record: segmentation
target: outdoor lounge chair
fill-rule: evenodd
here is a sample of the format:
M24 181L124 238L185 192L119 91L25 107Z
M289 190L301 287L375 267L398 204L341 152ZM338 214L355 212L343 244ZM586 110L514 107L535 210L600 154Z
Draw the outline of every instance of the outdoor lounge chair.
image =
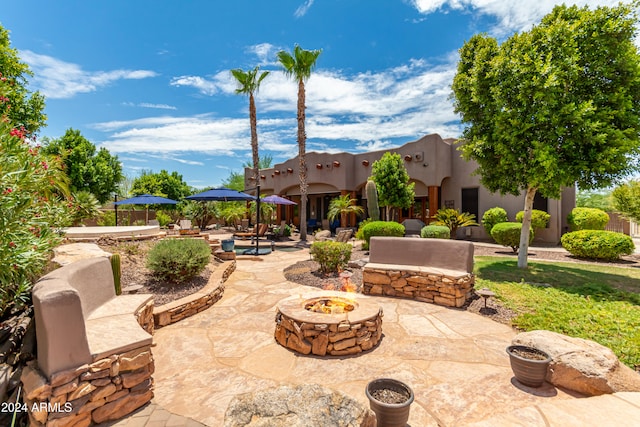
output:
M237 237L242 239L243 241L247 238L254 238L256 235L256 229L257 225L255 225L252 232L238 232L233 234L234 237ZM262 223L261 223L258 230L258 238L260 237L264 237L268 229L268 224Z

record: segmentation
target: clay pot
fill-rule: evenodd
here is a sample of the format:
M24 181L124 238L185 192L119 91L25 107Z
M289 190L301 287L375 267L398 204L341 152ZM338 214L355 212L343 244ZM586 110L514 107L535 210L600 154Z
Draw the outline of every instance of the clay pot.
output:
M407 385L397 380L386 378L382 378L371 381L364 390L369 401L370 407L376 415L377 423L377 427L405 427L409 418L410 406L414 399L414 394L411 388ZM377 400L374 396L378 390L390 390L405 396L406 400L401 403L387 403Z
M524 385L531 387L540 387L544 382L547 372L548 367L551 361L551 357L544 351L530 347L518 345L508 346L506 350L509 357L512 370L517 380ZM540 359L536 358L529 358L521 355L528 352L535 354L541 357ZM521 354L515 354L519 350Z

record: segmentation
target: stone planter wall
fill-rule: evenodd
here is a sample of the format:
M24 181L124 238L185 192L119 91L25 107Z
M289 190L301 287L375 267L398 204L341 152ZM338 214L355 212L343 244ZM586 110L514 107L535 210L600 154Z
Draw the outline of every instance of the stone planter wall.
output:
M193 294L161 306L154 308L153 313L154 321L156 327L162 327L179 321L202 311L208 308L217 302L223 296L224 290L224 283L236 268L236 260L226 262L213 271L207 285L199 291Z
M475 281L474 274L468 273L447 275L440 272L371 268L363 268L363 293L371 295L402 297L449 307L462 307L470 297Z
M24 401L29 411L30 426L35 427L45 426L49 427L88 426L93 423L98 424L123 417L151 400L153 396L153 380L151 376L154 371L154 364L150 346L144 347L118 354L72 369L53 374L50 381L39 371L35 362L28 365L22 372L23 393Z

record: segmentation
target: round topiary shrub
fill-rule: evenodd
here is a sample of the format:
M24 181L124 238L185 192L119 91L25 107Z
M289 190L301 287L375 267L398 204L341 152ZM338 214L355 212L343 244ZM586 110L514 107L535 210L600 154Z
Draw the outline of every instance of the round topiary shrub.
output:
M427 225L421 229L420 237L425 238L431 238L450 239L450 232L449 228L445 226L433 225Z
M312 243L310 250L310 254L314 260L320 264L321 271L325 274L336 273L341 269L345 267L349 261L351 256L352 248L351 244L332 241L319 241Z
M491 231L491 235L498 244L512 248L513 252L517 252L519 248L522 225L521 223L513 222L505 222L494 225ZM534 235L533 230L530 229L529 245L533 241Z
M370 238L374 236L389 236L400 237L404 236L405 228L403 225L393 221L372 221L362 227L362 235L364 240L363 249L367 250L369 246Z
M616 260L622 255L629 255L633 253L635 247L631 237L621 233L599 230L581 230L564 234L561 238L561 243L564 248L573 255L584 258L611 260Z
M491 231L494 225L501 223L509 222L508 221L506 210L500 207L494 207L484 212L482 219L482 224L487 234L491 235Z
M539 229L546 228L548 223L550 219L550 215L544 211L533 209L531 219L531 227L535 230ZM516 222L522 223L524 215L524 211L519 211L516 215Z
M188 280L202 272L210 261L211 252L208 243L201 239L172 239L170 240L162 240L149 251L147 262L147 267L151 270L154 275L171 283L179 284Z
M609 220L609 215L605 212L599 209L595 208L575 207L567 218L571 231L588 230L604 230Z

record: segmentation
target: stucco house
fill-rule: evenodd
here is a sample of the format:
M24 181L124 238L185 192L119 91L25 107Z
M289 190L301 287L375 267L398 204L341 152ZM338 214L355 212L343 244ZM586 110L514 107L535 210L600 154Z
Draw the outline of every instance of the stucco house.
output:
M480 184L479 176L473 174L477 167L477 163L464 160L455 144L456 139L442 139L438 134L431 134L393 149L354 154L348 153L326 153L310 152L306 153L308 184L308 196L307 215L312 225L327 226L327 213L331 199L343 194L350 194L362 206L366 206L366 193L364 189L373 164L387 151L399 153L403 159L411 181L415 183L415 201L412 207L401 212L399 221L413 217L429 223L429 217L441 207L450 207L474 214L479 221L486 210L499 205L506 210L511 221L515 220L515 214L524 207L524 196L504 196L490 192ZM261 170L259 181L262 194L277 194L300 203L298 160L297 156L270 168ZM561 236L567 229L566 217L575 206L575 188L564 188L560 200L536 197L533 208L547 211L552 217L547 228L536 233L536 240L554 243L559 242ZM299 225L298 206L277 206L277 221L284 220ZM482 227L469 227L460 231L460 237L489 238ZM253 188L257 184L251 175L251 169L245 168L245 188ZM359 219L351 216L349 226L356 226Z

